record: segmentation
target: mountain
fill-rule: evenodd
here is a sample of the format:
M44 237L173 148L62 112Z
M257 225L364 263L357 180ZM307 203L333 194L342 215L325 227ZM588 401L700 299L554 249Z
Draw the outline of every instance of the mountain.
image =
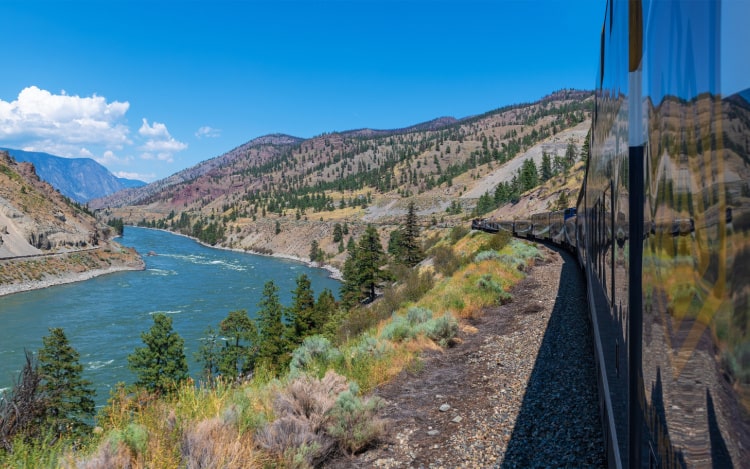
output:
M363 129L326 133L307 139L278 134L258 138L160 181L89 202L89 207L100 210L101 218L122 218L129 223L172 230L193 236L207 243L237 249L279 253L307 259L313 239L333 263L343 256L340 245L331 242L333 224L346 222L355 238L370 223L376 223L386 236L399 222L410 202L415 202L424 227L445 220L455 224L473 211L480 197L484 196L484 212L491 209L486 203L500 183L515 183L524 159L532 159L538 166L545 152L561 162L571 144L578 153L587 132L593 98L591 91L561 90L534 102L508 106L479 115L462 118L443 117L404 128L387 130Z
M103 166L92 159L86 158L65 158L41 152L29 152L15 149L1 148L0 149L6 151L18 162L29 162L33 164L40 178L49 183L67 197L80 203L84 203L91 199L103 197L123 189L139 187L147 184L141 181L116 177Z
M39 178L35 171L35 166L29 163L19 163L13 160L7 152L0 150L0 258L40 254L62 250L76 250L89 248L98 245L100 239L104 240L112 234L110 228L100 223L81 207L67 200L50 185Z

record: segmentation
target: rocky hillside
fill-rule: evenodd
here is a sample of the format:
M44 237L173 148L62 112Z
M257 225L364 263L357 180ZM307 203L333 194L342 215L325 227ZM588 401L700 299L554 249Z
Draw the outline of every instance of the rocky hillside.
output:
M80 206L66 198L37 176L33 165L29 163L18 163L9 156L7 152L0 151L0 295L83 279L110 271L142 268L143 264L137 254L133 250L123 248L110 240L114 233L108 226L98 221Z
M0 148L0 150L7 151L17 162L28 162L33 164L39 177L57 189L64 195L73 200L82 203L94 198L100 198L127 188L139 187L145 185L145 182L116 177L103 166L90 158L65 158L41 152L30 152L14 149Z
M317 240L327 260L335 264L342 259L340 243L332 241L333 225L346 222L355 237L366 223L377 223L382 231L381 239L386 243L388 231L399 223L410 201L415 203L424 226L442 223L460 223L472 214L480 197L492 195L498 183L517 179L524 160L531 159L539 166L543 153L562 159L570 145L578 155L590 123L591 92L562 90L535 102L509 106L465 119L442 118L403 129L389 130L363 129L325 134L305 140L284 135L272 135L253 140L225 154L147 186L122 192L90 203L104 219L119 217L130 223L169 229L196 237L207 243L231 248L278 253L307 259L312 240Z

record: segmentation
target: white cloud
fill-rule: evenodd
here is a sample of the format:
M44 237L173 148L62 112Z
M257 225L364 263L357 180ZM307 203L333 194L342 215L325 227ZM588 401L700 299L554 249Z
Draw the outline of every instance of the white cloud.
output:
M113 164L127 164L131 161L131 157L118 157L112 150L108 150L103 153L101 157L97 157L91 156L93 158L99 163L106 166Z
M216 129L209 126L202 126L195 132L195 136L199 139L203 137L210 138L216 138L220 137L221 133L221 129Z
M40 151L56 152L64 156L78 156L82 145L100 145L110 148L120 148L124 145L130 144L128 127L122 121L130 103L115 101L108 103L105 98L95 94L89 97L71 96L64 93L56 95L35 86L31 86L22 90L15 101L7 102L0 99L0 140L23 141L25 146L34 148Z
M133 172L120 171L115 174L116 176L122 178L139 180L144 181L150 181L156 178L156 175L153 173L144 174Z
M149 126L147 118L142 118L142 125L139 130L139 134L145 137L152 137L171 138L165 124L156 122L154 122L152 126Z
M138 134L148 139L138 148L144 152L140 157L147 160L156 158L161 161L173 162L173 154L188 148L187 144L176 140L169 133L165 124L156 122L150 125L145 117Z

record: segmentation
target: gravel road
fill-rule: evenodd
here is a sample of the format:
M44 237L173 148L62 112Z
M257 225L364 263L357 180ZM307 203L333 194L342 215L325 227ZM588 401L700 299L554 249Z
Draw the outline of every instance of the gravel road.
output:
M419 371L406 372L375 392L388 402L383 415L391 421L391 431L387 440L378 447L356 457L336 460L330 467L446 467L603 467L604 451L598 408L592 341L588 323L583 276L569 254L542 248L545 256L512 291L514 300L507 305L489 309L462 331L460 344L449 350L425 354Z

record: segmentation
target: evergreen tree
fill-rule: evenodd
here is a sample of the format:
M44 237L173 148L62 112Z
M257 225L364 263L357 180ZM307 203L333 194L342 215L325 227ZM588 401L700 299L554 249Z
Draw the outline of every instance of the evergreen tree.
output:
M585 139L583 144L581 153L580 157L582 161L588 163L590 154L590 144L591 132L591 128L589 128Z
M95 413L94 392L91 388L92 383L82 378L83 367L79 362L79 354L70 344L61 328L49 328L50 335L43 338L43 347L39 352L38 358L39 362L40 390L45 398L46 410L45 423L53 428L56 434L61 435L69 432L74 435L81 436L89 430L91 426L86 422L92 419Z
M292 347L301 344L304 338L308 336L316 333L320 326L320 322L316 316L314 292L311 287L311 282L309 278L306 274L300 274L296 280L296 288L292 293L293 297L291 306L286 309L287 338Z
M419 226L414 202L410 202L404 226L402 243L403 249L403 263L409 267L415 267L424 257L419 239Z
M128 366L137 376L136 385L157 393L166 393L174 389L178 383L188 378L188 369L184 349L184 340L172 328L172 319L162 313L154 314L154 324L150 330L141 334L141 338L146 347L135 348L135 352L128 356Z
M547 152L543 152L542 161L540 171L541 172L540 177L541 182L545 182L553 176L552 161L550 156Z
M577 158L577 149L571 138L568 143L566 150L565 156L566 164L566 169L573 165Z
M400 260L403 258L403 236L404 236L403 232L399 227L390 232L387 252L393 259Z
M528 158L523 161L522 165L520 178L521 182L521 191L524 192L533 188L538 185L538 171L535 163L532 158Z
M336 300L331 290L326 288L320 294L315 304L315 315L318 322L319 326L315 332L316 334L321 333L325 324L331 316L335 313L338 308Z
M217 370L224 376L233 379L251 372L254 367L257 353L258 331L255 323L248 315L247 310L236 310L229 313L227 317L220 322L220 331L228 340L221 351Z
M351 246L343 267L342 272L343 280L341 284L340 291L341 301L344 308L349 309L355 305L360 299L360 289L357 274L357 248L351 237L350 242Z
M219 344L219 336L213 327L209 326L203 333L204 338L198 339L202 342L198 350L194 355L195 359L203 365L202 374L207 383L213 383L216 374L219 370L219 365L221 354L221 348Z
M342 227L342 233L343 235L347 235L349 234L349 230L347 222L344 222L343 226Z
M334 226L333 233L333 242L338 242L342 241L343 237L343 231L342 226L341 224L337 222Z
M376 289L383 281L388 279L388 274L381 269L386 263L385 254L382 247L378 233L374 226L368 225L365 232L360 240L357 250L356 273L357 282L364 299L374 300L376 296Z
M286 362L285 353L287 349L284 334L285 327L282 321L282 307L279 301L278 293L278 289L272 280L265 283L261 301L257 304L260 308L257 314L258 328L258 359L273 369L279 369L280 365Z

